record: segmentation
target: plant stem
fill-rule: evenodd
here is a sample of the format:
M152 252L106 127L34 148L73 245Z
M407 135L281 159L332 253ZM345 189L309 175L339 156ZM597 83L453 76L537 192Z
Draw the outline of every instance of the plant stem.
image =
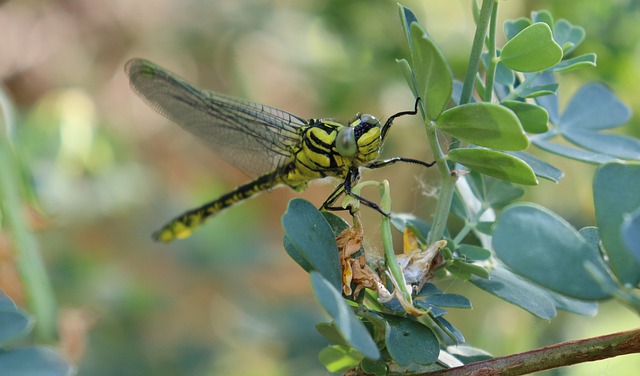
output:
M433 151L441 176L441 186L438 201L434 215L433 226L428 236L427 241L429 245L443 237L453 197L457 176L452 175L451 171L444 158L437 139L437 135L434 127L427 124L427 134L430 146ZM484 0L481 8L467 71L460 101L460 104L465 104L470 102L480 62L485 39L487 34L487 30L494 6L495 0ZM450 148L456 148L453 143Z
M442 239L445 231L455 187L455 182L458 177L452 176L451 171L445 159L437 139L437 134L434 126L426 126L427 136L430 147L433 152L440 175L441 185L435 212L434 213L432 227L428 235L427 240L428 245L438 240Z
M459 367L438 371L419 374L425 376L451 376L474 375L510 376L523 375L559 367L604 359L632 353L640 353L640 328L628 331L616 333L598 337L565 342L522 353L469 364Z
M492 98L497 63L496 40L496 30L498 6L499 5L498 1L495 1L490 19L488 46L488 64L486 74L483 101L487 102L491 102Z
M386 216L382 216L382 239L384 250L386 265L402 294L405 300L411 304L412 304L412 300L410 292L407 290L403 272L398 263L395 254L392 237L390 218ZM381 198L380 202L382 210L389 214L391 207L390 189L388 181L385 180L379 184Z
M495 0L484 0L482 4L469 60L469 64L466 73L462 92L460 100L460 104L465 104L470 102L473 91L475 80L481 60L482 51L484 46L484 41L487 34L487 30L491 16L492 10L494 6Z
M41 341L52 341L55 335L56 325L56 306L53 293L39 249L37 240L30 231L29 226L24 217L19 185L21 181L18 170L17 154L10 141L9 130L16 128L11 125L14 121L10 116L10 103L3 89L0 87L0 109L3 113L3 119L6 129L6 133L0 133L0 202L2 202L2 213L12 238L12 242L15 249L15 256L18 270L24 283L29 306L36 319L35 333Z

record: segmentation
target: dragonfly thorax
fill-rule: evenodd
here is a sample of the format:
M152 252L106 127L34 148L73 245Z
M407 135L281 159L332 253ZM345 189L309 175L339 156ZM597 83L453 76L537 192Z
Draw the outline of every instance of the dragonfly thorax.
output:
M288 173L285 183L290 186L296 186L310 180L329 176L339 178L345 178L350 169L364 165L374 160L378 157L381 144L381 129L380 122L374 117L370 115L359 115L347 125L345 125L330 119L310 119L308 126L301 128L301 142L292 149L293 160L291 168Z

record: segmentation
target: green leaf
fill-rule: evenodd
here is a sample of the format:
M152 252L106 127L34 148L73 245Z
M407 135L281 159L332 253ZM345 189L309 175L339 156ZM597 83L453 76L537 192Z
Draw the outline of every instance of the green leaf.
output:
M306 271L315 270L321 273L337 290L341 290L341 283L340 265L337 247L334 234L324 217L312 204L305 200L297 198L290 201L286 211L282 218L282 223L285 233L285 238L283 242L285 249L295 261L299 263Z
M19 310L13 301L1 290L0 291L0 309L7 310L12 310L17 311Z
M448 103L451 97L453 82L451 71L443 55L435 44L428 36L420 24L414 22L411 26L411 32L413 43L412 52L414 73L417 83L419 93L425 105L427 118L431 120L437 119Z
M451 263L446 266L447 270L454 274L461 279L467 280L473 276L477 276L483 278L488 278L489 276L487 271L484 267L477 265L465 262L459 259L454 259Z
M537 85L528 87L521 90L519 95L523 98L534 98L551 95L556 93L559 86L557 83L551 83L549 84Z
M419 23L417 18L411 9L405 7L400 4L398 4L400 18L401 20L405 36L407 40L410 50L414 49L413 48L413 43L411 33L411 25L414 23Z
M513 38L526 28L531 25L531 20L527 18L522 17L515 20L508 20L504 22L503 26L505 35L508 41Z
M542 207L532 204L515 204L505 208L495 223L493 234L493 246L498 257L517 273L540 285L562 294L579 299L588 300L598 300L611 297L591 276L583 266L586 260L607 272L597 248L592 247L572 226L559 216Z
M283 246L288 255L300 266L307 272L311 272L314 268L312 264L306 258L304 253L300 250L288 239L286 235L283 238Z
M516 76L514 72L506 66L500 61L496 64L495 81L500 84L508 87L514 85Z
M438 359L439 349L439 344L438 340L434 334L429 328L422 324L413 320L389 315L387 318L387 328L385 337L386 347L392 359L398 364L402 366L408 366L412 364L426 365L434 363Z
M475 197L482 202L486 202L486 198L488 191L487 186L488 180L485 175L473 171L466 175L465 177L468 185Z
M595 68L596 64L597 57L595 53L587 54L568 59L562 61L552 68L552 71L557 72L567 72L581 68L590 66Z
M600 164L618 161L617 159L607 155L574 148L553 142L550 142L543 139L537 139L532 139L533 144L542 149L551 153L584 162L595 164Z
M22 348L7 350L0 350L0 369L3 375L38 376L66 376L71 374L71 367L64 362L61 356L51 349L43 347L31 347L27 348Z
M472 305L470 300L464 296L456 294L443 294L431 296L423 300L426 302L426 303L440 307L460 308L467 309L471 309Z
M569 129L563 132L563 136L569 141L577 145L600 154L604 154L623 159L634 160L640 160L640 140L638 139L622 135L601 133L587 130L573 129Z
M563 54L562 48L553 40L551 29L546 23L534 23L523 30L505 44L500 55L500 60L508 67L514 70L524 72L535 72L544 70L552 67L562 60Z
M598 310L598 303L593 301L587 301L570 298L564 295L554 293L551 291L547 291L547 295L552 299L557 309L576 314L589 317L593 317L597 314Z
M442 330L453 340L455 344L461 344L465 342L465 339L463 335L459 330L443 317L435 317L434 321L438 326Z
M0 346L8 343L27 334L31 329L33 325L33 322L29 315L26 314L20 310L15 308L0 308Z
M556 24L554 30L554 39L558 45L562 46L565 55L571 53L577 46L581 44L585 37L585 30L581 27L572 25L570 22L564 19L560 19Z
M537 105L531 103L516 101L505 101L500 103L515 113L525 131L531 133L546 133L549 129L548 125L549 117L547 111L543 108Z
M549 164L530 154L526 152L508 152L506 153L512 155L515 157L520 159L529 165L533 170L536 176L545 179L549 180L556 183L564 177L564 173L560 170Z
M639 263L640 261L640 207L638 209L624 217L622 226L621 227L622 237L626 246L629 250L634 256Z
M449 346L445 349L448 353L454 356L462 362L463 364L467 364L481 361L486 360L493 358L491 354L482 349L477 348L466 345L458 345L456 346Z
M458 254L464 257L469 260L474 261L483 261L489 259L491 256L491 252L483 247L472 245L465 244L461 244L456 250Z
M635 287L640 281L640 263L626 246L622 234L621 227L626 217L640 209L640 194L637 193L640 186L640 164L609 163L601 166L596 170L593 185L595 212L604 248L609 258L609 265L618 278L624 283Z
M466 148L468 149L454 149L449 152L448 159L461 164L467 167L471 170L514 183L526 185L536 185L538 182L532 169L526 163L519 159L511 155L491 150Z
M412 229L416 229L419 233L418 235L424 238L428 237L428 234L431 229L431 224L418 217L413 214L407 213L393 213L391 217L391 223L396 230L403 232L405 228L411 226Z
M387 366L383 359L376 360L372 360L368 358L362 360L360 366L362 371L368 375L383 376L387 375Z
M470 103L451 108L443 112L436 122L437 128L461 140L481 146L502 150L523 150L528 147L529 141L516 115L506 108L497 104L487 103Z
M480 221L475 227L476 230L482 233L487 235L491 235L492 233L492 227L494 222L490 221Z
M350 227L348 223L341 217L331 212L323 211L321 213L331 228L336 238L339 235L345 230Z
M474 277L471 280L472 283L483 290L492 294L504 300L522 308L543 319L550 319L555 317L557 313L553 300L547 295L543 289L523 279L501 266L497 266L489 270L489 279Z
M333 345L322 349L319 354L319 360L329 372L336 373L343 373L357 366L363 358L362 354L351 348L345 346Z
M486 177L489 181L487 182L488 190L485 201L490 207L503 206L523 196L525 192L523 188L514 184L500 180Z
M375 343L364 325L353 312L351 308L342 297L341 293L326 279L319 273L314 271L310 273L311 277L312 287L317 298L320 303L332 318L335 326L344 340L353 348L368 358L377 359L380 357L380 353Z
M558 84L554 74L549 71L546 71L541 74L536 74L536 76L533 80L533 86L546 85L555 85L553 92L548 95L536 97L534 102L545 109L549 116L549 121L553 124L557 124L559 119L559 105L558 96L556 92Z
M472 217L467 208L458 190L457 189L454 193L451 205L451 212L460 218L466 220L471 220Z
M316 323L316 330L326 339L333 344L348 346L348 344L337 329L332 323Z
M541 10L543 11L532 11L531 14L531 18L534 23L542 22L546 24L550 27L552 31L554 27L554 22L553 17L550 12L546 10Z
M412 70L409 64L406 59L397 59L396 61L400 67L402 74L405 79L415 98L418 98L420 95L417 87L415 78Z
M621 102L613 92L603 85L599 83L593 83L582 86L574 95L569 102L557 125L564 131L570 129L592 130L593 131L613 128L621 125L627 122L631 116L631 111L628 106Z

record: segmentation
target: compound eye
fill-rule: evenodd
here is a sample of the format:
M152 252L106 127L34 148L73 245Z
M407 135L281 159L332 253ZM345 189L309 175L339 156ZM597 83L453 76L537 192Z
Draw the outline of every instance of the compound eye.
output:
M378 119L374 116L370 114L364 114L360 116L360 120L363 124L364 123L374 126L378 124L380 124L379 123Z
M339 154L344 157L354 157L357 153L357 146L355 134L355 131L353 127L346 127L339 131L336 137L336 148Z

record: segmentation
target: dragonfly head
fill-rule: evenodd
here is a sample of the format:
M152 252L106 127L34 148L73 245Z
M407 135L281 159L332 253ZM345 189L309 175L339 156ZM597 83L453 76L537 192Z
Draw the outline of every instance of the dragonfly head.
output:
M341 129L336 136L336 148L340 155L344 157L357 159L364 163L377 158L381 144L381 124L377 118L369 114L359 114L349 125Z

